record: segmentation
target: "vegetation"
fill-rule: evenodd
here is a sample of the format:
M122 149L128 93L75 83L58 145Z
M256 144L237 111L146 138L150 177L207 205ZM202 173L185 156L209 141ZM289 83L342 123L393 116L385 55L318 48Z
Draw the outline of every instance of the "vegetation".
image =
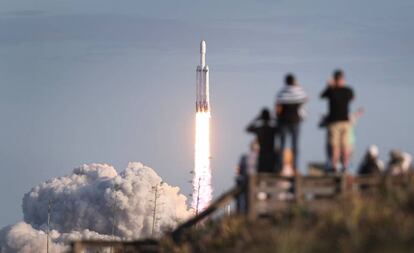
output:
M187 253L196 252L237 253L241 252L286 253L330 253L334 252L353 253L362 252L366 253L375 252L384 253L399 252L414 252L414 182L413 178L406 179L402 184L387 187L383 185L374 193L369 194L344 196L340 200L333 202L324 212L314 212L305 205L295 205L291 210L275 214L269 218L250 222L244 216L224 217L218 221L210 221L189 231L184 236L182 243L178 245L167 239L161 241L165 252Z

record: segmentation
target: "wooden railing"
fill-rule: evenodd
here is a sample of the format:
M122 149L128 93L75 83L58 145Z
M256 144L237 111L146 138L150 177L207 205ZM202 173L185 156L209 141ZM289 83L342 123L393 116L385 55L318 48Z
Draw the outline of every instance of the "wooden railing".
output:
M207 218L212 214L235 200L243 200L247 203L245 213L248 218L252 220L262 217L270 216L281 210L287 210L295 204L303 204L316 211L322 210L327 207L345 194L356 194L374 192L382 185L390 187L399 186L410 183L412 175L394 176L362 176L354 177L346 175L297 176L295 177L284 177L273 174L259 174L249 176L244 186L237 186L228 191L212 202L210 206L195 216L178 226L172 233L168 234L175 242L179 242L187 230ZM140 252L150 253L159 252L158 241L150 240L145 240L141 241L128 242L114 241L78 241L73 243L72 253L99 252L104 249L111 249L113 253L142 253Z
M100 252L123 253L159 253L159 246L157 240L152 240L130 241L131 242L123 241L113 241L91 240L85 240L81 241L77 241L72 243L72 253L87 253L91 252L96 253Z
M314 204L315 207L323 207L322 203L336 198L342 195L346 190L346 176L309 176L283 177L272 174L258 174L249 177L247 191L247 215L249 219L255 219L264 216L271 215L280 210L290 208L295 203L299 203Z
M174 241L178 241L180 240L182 235L185 231L187 229L193 226L202 221L210 215L221 208L222 208L230 202L234 200L243 190L241 187L236 187L223 194L216 200L211 203L210 206L200 213L182 224L175 229L171 234Z

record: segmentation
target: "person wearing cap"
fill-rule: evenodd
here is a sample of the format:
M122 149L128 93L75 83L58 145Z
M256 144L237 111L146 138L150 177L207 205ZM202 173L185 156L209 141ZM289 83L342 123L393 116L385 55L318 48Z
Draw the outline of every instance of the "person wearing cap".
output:
M275 137L277 133L277 127L275 122L271 118L269 110L265 108L257 118L251 123L249 125L246 130L247 132L255 134L259 145L259 151L257 169L259 173L264 172L271 173L275 172L276 153L275 150Z

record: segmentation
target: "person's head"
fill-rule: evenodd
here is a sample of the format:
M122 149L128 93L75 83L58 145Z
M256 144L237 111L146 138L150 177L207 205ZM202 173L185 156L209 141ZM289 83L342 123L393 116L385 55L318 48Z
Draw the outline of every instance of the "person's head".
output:
M374 145L372 145L368 148L367 155L370 157L374 159L378 158L379 154L379 150L378 146Z
M264 121L269 121L270 119L270 113L268 109L267 108L263 108L261 112L260 120L261 119Z
M343 71L339 69L338 69L336 70L335 70L333 74L333 78L335 85L339 86L343 86L345 83L345 76Z
M390 160L396 162L402 162L404 158L403 157L403 153L399 150L394 149L390 151Z
M288 73L285 77L285 84L289 86L292 86L296 84L296 79L294 75L290 73Z

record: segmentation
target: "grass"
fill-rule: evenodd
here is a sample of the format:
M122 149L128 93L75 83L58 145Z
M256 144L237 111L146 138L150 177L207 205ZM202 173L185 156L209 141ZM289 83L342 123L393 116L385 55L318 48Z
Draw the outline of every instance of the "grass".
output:
M331 205L326 211L316 213L304 206L296 205L289 211L274 214L268 219L250 222L243 216L224 217L217 221L208 221L204 224L190 230L185 234L182 243L178 245L165 238L161 243L165 252L185 253L196 252L237 253L241 252L286 253L330 253L334 252L353 253L378 253L395 253L414 252L414 178L410 177L402 184L391 187L381 186L375 194L360 196L353 195L345 196Z

